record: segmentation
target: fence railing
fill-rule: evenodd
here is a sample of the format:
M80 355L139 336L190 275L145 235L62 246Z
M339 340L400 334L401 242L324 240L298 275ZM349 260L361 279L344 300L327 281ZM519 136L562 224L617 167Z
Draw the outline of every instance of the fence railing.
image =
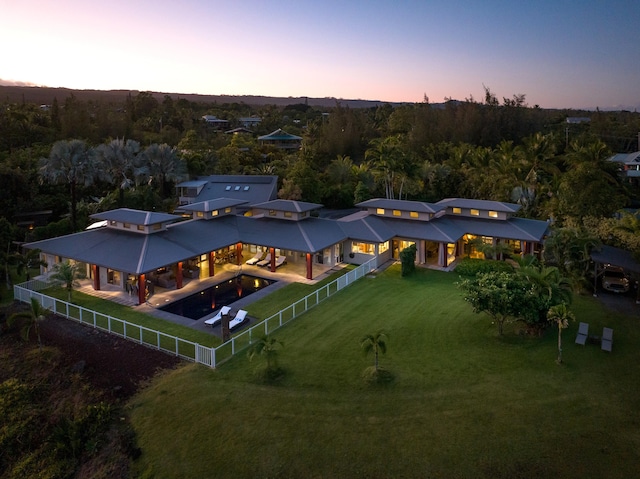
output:
M14 299L28 303L35 297L42 306L55 314L127 339L146 346L192 361L197 360L197 343L193 342L101 313L55 298L46 295L36 291L25 288L24 283L20 285L14 285ZM51 284L32 284L28 286L50 287Z
M53 283L38 280L34 280L14 286L14 299L28 303L35 297L43 307L59 315L158 350L214 368L251 344L255 338L271 333L361 278L377 268L377 258L368 261L343 275L246 330L234 336L228 341L217 347L209 347L101 313L55 298L43 294L38 291L50 287Z

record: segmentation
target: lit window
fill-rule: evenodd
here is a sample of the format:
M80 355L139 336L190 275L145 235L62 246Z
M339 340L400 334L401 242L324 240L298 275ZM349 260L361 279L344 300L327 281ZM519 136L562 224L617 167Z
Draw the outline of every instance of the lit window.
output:
M284 212L284 217L289 218L293 217L292 216L292 213L288 211Z
M269 216L276 216L277 214L276 210L272 210L274 209L270 210L269 211Z
M198 211L197 213L196 211L196 215L199 219L200 218L204 217L204 213L200 211Z
M376 213L379 215L383 215L385 214L385 210L382 208L377 208Z
M496 218L498 217L498 212L496 211L489 211L489 217Z
M410 213L410 217L413 218L417 218L419 217L418 212L412 211Z
M108 223L112 226L117 226L117 222L113 220L112 220Z
M386 242L379 244L379 248L378 249L380 254L386 252L389 248L389 241L386 241Z
M372 255L374 254L374 245L369 243L362 243L354 242L353 244L352 242L352 247L351 252L354 253L358 253Z
M152 225L152 230L157 231L161 229L161 224L156 224Z
M453 214L461 214L461 208L457 207L453 207Z
M393 210L393 216L401 216L401 211L399 210Z
M218 210L214 210L212 211L211 212L211 216L213 217L218 216L219 212Z
M128 223L123 223L123 227L128 229L129 227L130 229L130 224Z
M231 212L231 208L230 207L226 207L228 208L225 208L225 213L229 213Z
M470 212L471 215L475 216L479 216L479 210L477 209L471 209Z
M144 226L142 225L137 225L137 230L140 231L144 231Z

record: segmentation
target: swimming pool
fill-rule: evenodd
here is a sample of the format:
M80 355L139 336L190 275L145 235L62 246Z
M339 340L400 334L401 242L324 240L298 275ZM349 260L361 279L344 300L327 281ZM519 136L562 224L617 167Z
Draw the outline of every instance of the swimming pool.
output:
M223 306L228 305L236 301L270 285L276 283L276 281L262 278L254 276L242 274L238 276L176 301L161 307L159 309L170 313L196 320L215 312Z

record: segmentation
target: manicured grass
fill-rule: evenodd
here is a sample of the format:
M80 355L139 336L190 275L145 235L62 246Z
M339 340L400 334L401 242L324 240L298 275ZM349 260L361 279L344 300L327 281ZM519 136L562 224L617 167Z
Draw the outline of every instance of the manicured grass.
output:
M576 323L563 333L565 365L556 366L557 330L550 329L542 339L517 335L517 325L509 326L501 339L487 316L473 314L454 284L455 274L420 270L411 278L400 278L399 267L393 267L374 278L364 278L276 333L276 337L285 343L279 361L287 371L286 379L276 386L263 385L254 379L253 370L261 363L248 361L242 354L215 371L192 364L161 377L131 402L131 416L143 454L138 465L142 472L158 478L191 477L426 477L497 478L597 477L620 478L634 477L640 469L639 318L612 314L590 297L576 298L572 307L579 321L589 322L594 333L606 325L615 328L613 354L607 354L594 345L575 346ZM388 350L380 362L397 376L394 384L384 387L367 387L359 377L373 359L362 355L359 345L361 336L383 327L389 333Z

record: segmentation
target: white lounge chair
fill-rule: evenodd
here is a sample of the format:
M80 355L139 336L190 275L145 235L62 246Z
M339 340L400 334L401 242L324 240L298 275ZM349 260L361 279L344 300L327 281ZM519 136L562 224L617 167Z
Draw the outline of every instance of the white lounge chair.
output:
M286 256L279 256L276 258L275 267L277 268L282 265L286 262Z
M604 326L603 331L601 345L601 349L610 352L612 351L613 333L613 329L605 327Z
M222 316L229 313L231 309L231 308L227 306L223 306L214 317L208 319L204 321L205 324L214 326L218 323L221 322Z
M267 253L265 252L257 252L255 256L246 261L246 264L253 265L261 261L265 258Z
M271 260L271 255L269 252L264 259L256 263L259 266L265 266L269 264Z
M244 323L246 319L247 311L243 310L239 310L235 317L229 322L229 329L230 331L240 326Z
M588 330L589 326L588 323L580 322L579 324L579 328L575 342L579 344L584 346L588 337Z

